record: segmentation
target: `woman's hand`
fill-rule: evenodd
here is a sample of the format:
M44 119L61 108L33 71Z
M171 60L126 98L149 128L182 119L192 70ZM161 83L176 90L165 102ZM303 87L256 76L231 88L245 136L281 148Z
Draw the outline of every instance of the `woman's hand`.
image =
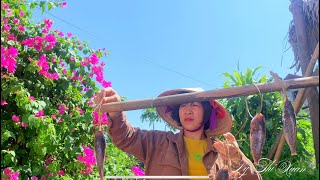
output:
M242 158L239 147L235 138L229 131L228 133L224 134L223 135L227 141L226 142L222 141L216 141L213 145L214 147L220 155L223 160L231 160L231 162L236 163L238 163Z
M120 96L117 93L117 92L110 87L107 87L97 92L94 97L94 103L97 105L102 105L107 103L116 102L120 102L121 100ZM110 118L114 117L120 113L118 112L108 112ZM98 106L95 110L95 111L99 111L99 107Z

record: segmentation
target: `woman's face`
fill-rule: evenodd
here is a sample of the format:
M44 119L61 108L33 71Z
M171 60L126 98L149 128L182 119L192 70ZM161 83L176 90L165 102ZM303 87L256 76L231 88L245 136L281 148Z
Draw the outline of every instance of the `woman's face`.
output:
M197 131L203 127L204 127L204 109L203 105L199 102L194 102L192 103L188 103L180 105L179 109L179 113L180 121L184 129L188 131L193 132Z

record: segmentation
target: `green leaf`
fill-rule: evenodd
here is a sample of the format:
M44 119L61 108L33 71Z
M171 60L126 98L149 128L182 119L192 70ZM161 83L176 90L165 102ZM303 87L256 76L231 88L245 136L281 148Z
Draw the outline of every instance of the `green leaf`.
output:
M39 109L45 109L46 105L47 104L43 101L38 101Z
M28 122L29 126L36 127L40 126L39 125L38 118L37 119L34 115L30 115L28 118Z
M42 10L42 15L44 13L46 6L45 1L41 1L40 4L40 6Z
M25 12L27 11L27 6L24 4L22 4L21 6L20 4L20 8Z
M233 71L235 76L237 80L237 84L236 82L237 85L242 85L243 84L239 73L238 72L234 70L235 71Z
M234 83L238 83L237 82L231 74L224 72L226 73L221 74L224 76L228 78L234 82Z
M253 72L249 67L246 71L245 78L245 84L252 84L252 72Z
M263 69L263 66L260 66L256 67L253 71L252 76L254 76L257 70L261 69L262 67Z
M89 98L91 98L94 94L95 92L91 89L90 89L86 92L85 96Z
M49 11L56 6L55 5L53 2L49 2L48 5L48 9Z
M37 5L37 2L31 2L30 5L30 9L34 9Z
M68 82L70 81L63 81L62 84L62 90L64 90L68 89L70 83Z

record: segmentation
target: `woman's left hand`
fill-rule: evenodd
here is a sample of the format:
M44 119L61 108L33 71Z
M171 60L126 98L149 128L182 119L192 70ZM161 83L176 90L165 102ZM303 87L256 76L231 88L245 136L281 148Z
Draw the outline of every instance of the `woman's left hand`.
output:
M239 162L242 158L239 147L235 138L229 131L228 133L224 134L223 135L227 141L216 141L213 145L214 147L220 155L223 160L230 160L233 162Z

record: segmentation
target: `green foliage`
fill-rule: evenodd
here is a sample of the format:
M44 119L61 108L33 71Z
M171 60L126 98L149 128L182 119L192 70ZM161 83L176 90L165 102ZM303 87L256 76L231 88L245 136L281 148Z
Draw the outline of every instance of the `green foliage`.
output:
M137 165L137 160L131 155L127 154L116 147L115 147L113 143L107 143L107 153L108 157L106 160L105 167L106 175L111 176L115 176L119 175L126 176L133 176L133 172L132 171L131 166L136 165Z
M165 128L167 128L168 126L169 130L170 130L174 132L176 131L176 129L161 119L161 118L157 113L155 108L148 108L143 110L143 114L141 116L141 121L144 122L149 122L149 126L153 125L152 126L154 130L154 126L155 122L165 122Z
M250 151L250 124L251 118L248 113L248 110L253 116L257 113L259 113L261 108L260 95L256 94L257 95L251 95L247 97L248 105L249 108L247 111L244 97L237 97L222 101L222 103L230 112L233 118L233 126L231 133L235 135L241 149L248 158L252 160L252 157ZM281 160L285 160L291 163L298 163L300 168L305 168L309 170L311 174L316 174L316 170L313 169L315 161L311 125L310 119L304 110L301 110L297 116L297 144L296 148L298 156L296 157L292 157L288 146L286 143L281 156ZM282 115L283 101L279 92L263 93L263 104L262 113L266 119L266 140L262 154L262 158L266 158L276 139L278 134L282 131ZM227 79L224 84L224 88L249 85L260 83L268 83L273 80L264 75L258 78L254 79L258 70L263 67L258 67L253 70L248 68L245 73L233 71L233 75L228 73L222 73ZM270 177L274 178L276 176L269 176L272 174L274 175L274 172L262 173L263 177ZM299 177L304 175L306 173L300 173ZM297 172L293 177L296 177Z
M78 155L83 155L83 145L93 148L93 131L96 127L92 124L93 114L91 97L98 89L92 78L93 74L97 75L95 70L100 67L103 73L103 64L92 63L82 64L95 53L98 59L108 54L100 50L95 51L89 47L87 42L81 42L77 37L62 35L57 31L49 30L45 33L46 22L35 23L31 18L33 8L40 7L43 12L59 6L61 2L57 1L53 2L43 1L32 2L3 0L1 7L1 100L7 102L1 106L1 169L8 168L13 171L20 172L19 178L28 179L32 176L44 176L50 179L88 179L97 178L97 171L95 166L94 172L89 175L82 175L81 171L86 169L82 162L78 162ZM114 151L108 150L110 155L106 169L112 169L113 175L130 174L129 168L136 163L132 158L125 155L114 147L109 147ZM49 44L49 40L44 41L40 49L26 45L23 41L28 39L37 37L43 40L49 34L55 43L51 48L45 49ZM48 66L47 73L59 75L57 79L45 77L41 71L40 59L44 57ZM12 72L2 64L9 59L14 59L17 68ZM6 51L10 48L15 48L19 54L15 57L11 53L10 57L3 57L4 50ZM60 170L65 171L63 176L56 174ZM59 105L67 108L60 112ZM13 116L20 117L14 120ZM82 56L87 53L89 57ZM41 41L37 40L33 45ZM43 111L43 115L38 113Z

